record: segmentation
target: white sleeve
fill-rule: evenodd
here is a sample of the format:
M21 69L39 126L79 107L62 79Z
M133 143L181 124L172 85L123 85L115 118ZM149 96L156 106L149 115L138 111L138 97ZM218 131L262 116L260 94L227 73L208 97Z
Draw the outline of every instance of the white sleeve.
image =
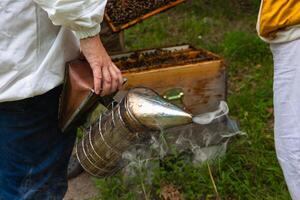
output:
M85 38L97 35L100 31L100 23L102 22L107 1L108 0L34 0L41 8L47 12L49 17L52 21L54 25L60 25L73 30L79 39Z

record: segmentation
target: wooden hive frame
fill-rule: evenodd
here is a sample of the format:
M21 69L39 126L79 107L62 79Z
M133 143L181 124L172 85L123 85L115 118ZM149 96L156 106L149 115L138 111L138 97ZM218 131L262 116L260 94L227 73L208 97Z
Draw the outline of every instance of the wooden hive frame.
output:
M155 15L167 10L173 7L186 1L187 0L177 0L175 1L170 3L166 5L152 11L135 19L130 21L130 22L118 26L114 24L114 23L107 13L105 13L104 17L109 26L113 32L119 32L128 28L138 23L139 23L148 18Z

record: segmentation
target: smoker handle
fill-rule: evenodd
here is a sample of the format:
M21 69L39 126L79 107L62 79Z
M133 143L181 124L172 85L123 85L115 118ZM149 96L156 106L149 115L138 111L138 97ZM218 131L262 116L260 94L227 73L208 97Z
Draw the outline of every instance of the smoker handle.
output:
M110 95L109 95L99 98L99 102L104 106L109 109L111 109L109 108L113 106L117 103L114 98L114 97L118 91L114 93Z
M99 98L99 102L103 105L110 110L112 108L119 103L114 99L114 96L119 92L117 91L113 93L114 94L109 95ZM123 82L122 85L124 86L127 82L127 78L123 78Z

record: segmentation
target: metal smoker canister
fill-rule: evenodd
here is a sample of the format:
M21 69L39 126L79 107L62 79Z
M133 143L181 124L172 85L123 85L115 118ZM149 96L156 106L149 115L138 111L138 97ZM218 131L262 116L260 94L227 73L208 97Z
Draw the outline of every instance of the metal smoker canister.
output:
M142 134L147 134L151 131L155 130L156 131L172 127L192 123L192 116L174 105L167 102L151 89L145 88L135 88L128 91L127 95L123 98L121 102L108 113L101 115L96 123L92 125L90 129L77 144L76 149L77 158L84 169L89 173L97 177L105 177L114 174L121 166L117 164L121 159L122 155L130 146L135 144L138 138L142 136Z

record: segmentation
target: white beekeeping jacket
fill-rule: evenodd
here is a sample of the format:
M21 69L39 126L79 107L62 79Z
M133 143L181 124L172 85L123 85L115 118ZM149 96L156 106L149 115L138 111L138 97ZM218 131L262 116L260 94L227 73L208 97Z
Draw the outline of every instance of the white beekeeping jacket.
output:
M42 94L57 86L62 83L64 74L64 67L66 62L76 58L79 52L79 39L96 35L100 32L100 23L102 22L106 0L0 0L0 102L19 100Z

